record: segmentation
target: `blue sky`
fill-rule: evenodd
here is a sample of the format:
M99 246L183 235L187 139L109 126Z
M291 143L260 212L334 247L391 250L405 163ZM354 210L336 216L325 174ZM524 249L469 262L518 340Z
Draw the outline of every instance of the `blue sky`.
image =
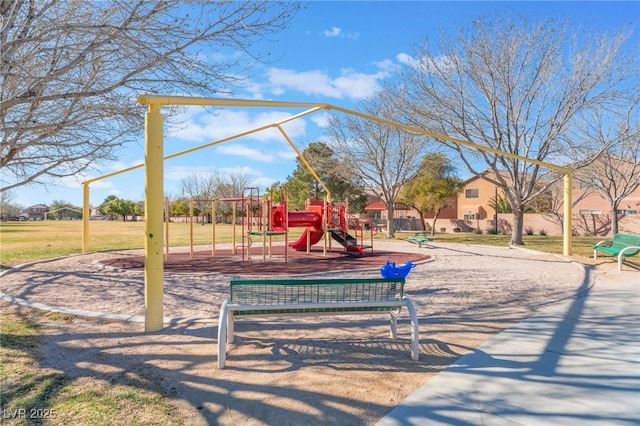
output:
M255 67L242 88L236 89L235 98L328 103L350 109L378 89L387 78L392 78L402 64L412 57L413 47L427 37L436 40L439 30L466 27L478 16L498 12L533 18L546 17L569 17L573 25L589 32L635 27L633 36L634 44L640 41L640 2L550 2L432 2L428 1L394 2L359 1L355 2L311 1L307 9L297 15L289 28L279 34L274 42L261 44L277 61ZM165 162L165 193L179 195L181 180L195 172L244 173L253 180L253 185L262 189L277 181L284 181L296 167L295 154L280 133L270 130L222 144ZM189 107L180 117L180 126L165 129L165 156L282 119L302 110L252 108L245 109L223 108L215 115L204 113L202 107ZM98 172L65 180L57 186L20 188L13 191L14 201L25 206L61 200L80 206L82 202L82 181L142 163L144 158L144 140L122 149L119 161L103 165ZM144 172L140 169L90 184L90 203L97 206L110 194L135 201L144 199ZM300 150L320 136L326 119L322 114L317 113L284 125L285 130ZM469 175L460 168L461 178Z

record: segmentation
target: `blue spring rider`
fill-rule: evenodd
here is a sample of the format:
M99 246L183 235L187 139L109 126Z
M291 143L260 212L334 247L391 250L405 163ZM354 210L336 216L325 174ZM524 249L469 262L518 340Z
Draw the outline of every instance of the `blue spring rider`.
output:
M387 260L384 266L382 266L380 271L383 278L405 278L411 270L418 265L408 262L404 265L400 266L396 266L395 262L390 262L390 260Z

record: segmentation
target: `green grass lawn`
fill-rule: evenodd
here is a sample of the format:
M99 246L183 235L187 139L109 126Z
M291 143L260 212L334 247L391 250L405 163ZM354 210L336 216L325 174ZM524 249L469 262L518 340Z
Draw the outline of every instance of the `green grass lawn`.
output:
M500 246L507 247L512 235L496 235L465 233L441 234L436 233L432 238L436 241L464 244L475 244L493 246ZM563 255L563 237L558 236L523 235L524 248L544 252ZM590 258L593 254L592 245L606 238L598 237L572 236L572 256L579 258ZM395 238L402 239L406 239L414 233L397 233Z
M48 221L4 222L0 223L0 267L4 269L27 262L82 253L83 234L81 221ZM100 221L89 221L89 252L122 249L144 248L144 222ZM189 246L192 240L194 245L213 244L213 226L209 224L194 224L192 228L189 224L171 222L168 227L169 247ZM233 239L233 225L217 224L215 228L215 244L231 243ZM293 228L288 238L297 238L303 231L299 228ZM239 224L236 228L236 243L240 243L242 236L242 228ZM274 241L278 241L278 237L274 237Z

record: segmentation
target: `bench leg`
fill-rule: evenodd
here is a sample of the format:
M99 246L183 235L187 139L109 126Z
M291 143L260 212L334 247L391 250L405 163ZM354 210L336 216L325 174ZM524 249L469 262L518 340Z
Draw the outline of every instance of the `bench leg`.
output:
M390 314L390 337L394 339L397 338L397 318L399 311L391 311Z
M624 257L622 251L618 256L618 271L622 271L622 264L624 260Z
M229 302L229 298L225 298L220 310L218 329L218 368L222 370L225 366L226 360L227 327L229 314L227 309L227 305Z
M234 326L235 322L235 317L233 312L228 312L227 315L227 343L233 343L235 335L234 336L235 328Z
M414 362L419 360L419 324L418 320L417 313L413 304L408 298L404 298L405 303L410 316L411 322L411 358Z

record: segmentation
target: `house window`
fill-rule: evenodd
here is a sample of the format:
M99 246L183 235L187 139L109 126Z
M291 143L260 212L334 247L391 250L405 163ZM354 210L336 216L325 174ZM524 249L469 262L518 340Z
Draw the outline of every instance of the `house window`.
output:
M638 214L638 210L617 210L617 214L620 215L636 215Z
M579 214L582 215L598 215L602 214L602 211L598 209L599 210L593 210L586 209L582 210L579 210Z
M476 189L466 189L465 192L465 198L479 198L479 189L475 188Z
M464 220L475 220L475 214L465 214L464 216Z

